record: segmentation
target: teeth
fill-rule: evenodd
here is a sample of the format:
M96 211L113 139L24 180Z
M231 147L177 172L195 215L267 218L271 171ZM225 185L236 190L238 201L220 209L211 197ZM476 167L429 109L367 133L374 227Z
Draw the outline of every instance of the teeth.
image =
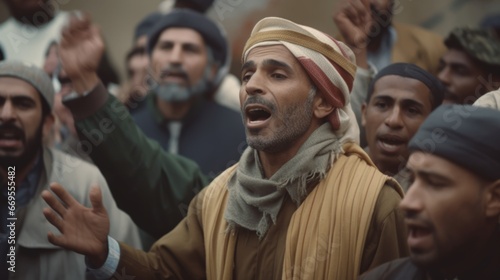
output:
M387 148L390 149L398 148L401 145L399 144L390 144L386 142L382 141L381 140L382 145Z

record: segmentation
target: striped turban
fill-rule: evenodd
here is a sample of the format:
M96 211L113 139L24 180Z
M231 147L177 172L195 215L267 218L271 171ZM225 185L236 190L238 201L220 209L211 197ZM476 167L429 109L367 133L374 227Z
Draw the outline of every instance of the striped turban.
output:
M255 47L281 44L286 47L298 60L307 73L311 80L323 96L335 109L328 117L330 123L337 136L342 136L348 132L354 133L355 142L359 141L359 131L351 108L349 95L352 89L356 70L354 53L343 43L322 32L307 26L300 25L285 19L274 17L269 17L261 20L256 24L244 48L242 62L246 62L249 52Z

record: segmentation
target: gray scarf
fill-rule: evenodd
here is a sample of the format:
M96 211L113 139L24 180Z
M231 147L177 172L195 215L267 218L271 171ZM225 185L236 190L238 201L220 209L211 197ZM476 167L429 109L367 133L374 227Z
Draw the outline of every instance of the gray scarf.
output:
M245 150L240 159L237 170L228 183L229 198L225 214L225 218L229 225L228 230L234 230L237 225L256 232L260 239L264 236L270 225L270 220L276 225L276 219L281 207L286 193L288 193L292 200L299 205L307 195L307 184L313 181L324 178L335 159L343 153L341 140L332 132L330 123L325 123L312 133L308 140L304 143L295 156L286 163L269 179L264 178L257 151L249 147Z

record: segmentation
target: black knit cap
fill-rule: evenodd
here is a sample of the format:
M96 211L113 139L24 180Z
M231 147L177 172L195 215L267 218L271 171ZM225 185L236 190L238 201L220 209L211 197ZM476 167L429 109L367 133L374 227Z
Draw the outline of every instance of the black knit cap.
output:
M189 8L201 13L205 13L212 5L214 1L215 0L176 0L176 1L175 5L178 7Z
M140 37L144 35L147 35L150 31L155 25L162 17L162 14L159 12L153 12L144 17L137 25L135 29L134 38L134 40L136 40Z
M151 30L149 34L148 45L147 49L150 56L160 35L165 29L173 27L189 28L198 32L203 38L206 44L212 48L215 60L221 65L225 65L228 53L228 44L222 29L213 21L204 15L194 11L186 9L174 9L170 12L162 16Z
M485 179L492 180L496 180L500 179L500 111L492 109L468 105L456 105L447 104L439 107L428 116L410 142L409 147L410 151L420 151L433 154L446 159L459 165Z
M423 83L430 91L433 97L433 107L437 107L442 103L444 96L445 88L443 85L435 76L414 64L408 63L395 63L389 65L378 72L372 81L369 86L366 102L369 103L371 97L373 93L376 81L385 76L392 75L408 78L414 79L419 81Z

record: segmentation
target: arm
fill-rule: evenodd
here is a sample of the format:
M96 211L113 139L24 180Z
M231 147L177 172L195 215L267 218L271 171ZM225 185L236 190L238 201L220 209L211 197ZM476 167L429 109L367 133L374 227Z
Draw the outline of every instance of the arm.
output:
M168 154L155 142L148 139L135 124L125 107L115 98L107 93L95 74L100 57L104 48L98 31L87 18L81 19L72 18L70 25L63 33L60 54L65 70L75 86L75 90L80 93L91 92L83 96L64 102L75 116L75 124L80 136L82 150L87 151L106 179L118 206L130 215L136 224L154 237L158 238L173 228L184 217L190 201L198 191L208 183L208 179L203 175L195 163L184 158Z
M205 279L205 259L203 230L200 216L203 197L203 193L194 198L190 205L187 217L171 232L156 242L148 253L130 247L121 243L118 250L112 250L113 246L108 247L109 219L102 204L102 197L99 188L91 188L90 199L92 203L92 208L86 208L79 203L58 184L52 184L50 189L55 193L53 194L46 190L42 193L42 197L52 209L44 208L44 214L49 222L53 224L62 234L57 236L52 233L48 233L49 241L56 245L85 255L90 266L98 268L94 273L108 276L113 275L117 277L134 276L141 279L171 278L178 279ZM113 264L117 262L112 260L118 260L118 268ZM109 245L115 241L111 239ZM103 266L105 262L109 267Z
M333 20L340 32L342 39L353 51L356 57L356 63L359 68L368 69L367 52L367 48L370 41L369 35L372 24L372 19L369 0L343 0L338 2L333 15Z

